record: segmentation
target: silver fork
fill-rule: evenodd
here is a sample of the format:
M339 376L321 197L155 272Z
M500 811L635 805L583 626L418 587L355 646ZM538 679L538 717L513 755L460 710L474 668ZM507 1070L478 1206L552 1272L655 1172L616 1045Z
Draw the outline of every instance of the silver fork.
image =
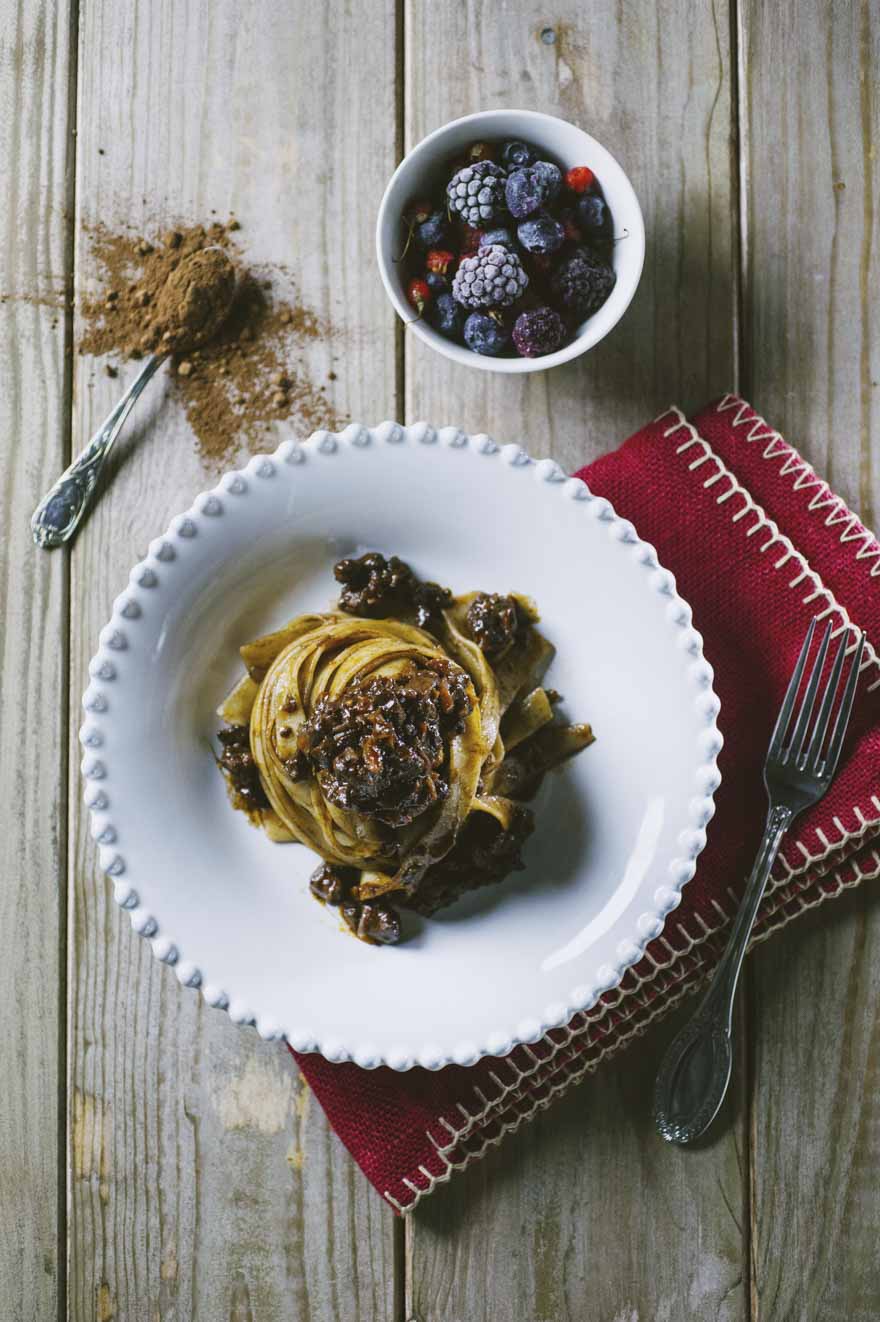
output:
M694 1015L667 1050L657 1077L654 1093L654 1121L661 1136L671 1142L688 1144L704 1133L716 1115L726 1094L732 1070L732 1014L739 975L755 917L784 836L797 814L821 800L834 778L853 703L865 639L860 632L832 729L831 720L842 679L849 630L844 630L821 698L815 722L811 723L833 628L829 620L796 712L795 708L816 631L817 618L812 619L774 728L763 772L770 806L763 839L725 950L706 995Z

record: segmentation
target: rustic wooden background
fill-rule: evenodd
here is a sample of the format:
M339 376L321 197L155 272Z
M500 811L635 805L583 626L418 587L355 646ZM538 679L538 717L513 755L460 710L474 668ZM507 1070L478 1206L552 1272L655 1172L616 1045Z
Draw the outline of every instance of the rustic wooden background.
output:
M551 453L570 469L611 446L673 399L689 408L734 385L780 426L871 524L880 496L880 335L878 191L880 8L869 0L560 0L544 9L523 0L331 0L0 0L0 319L2 684L0 766L0 1319L196 1322L342 1319L435 1322L676 1322L680 1319L859 1322L880 1318L880 901L867 888L808 918L757 952L748 968L737 1095L708 1147L684 1154L657 1141L648 1118L648 1093L667 1024L401 1222L366 1185L281 1051L211 1011L135 938L99 872L80 801L76 732L88 658L130 565L172 515L219 473L200 464L184 421L155 386L120 448L110 489L69 555L34 550L27 519L40 493L109 408L119 386L74 353L77 292L94 276L83 224L195 219L236 209L250 254L291 264L303 295L336 326L334 404L343 417L449 420ZM548 374L506 379L452 367L396 326L375 272L371 233L382 188L403 150L446 119L477 108L516 105L553 111L585 125L624 162L644 206L649 246L643 283L623 324L587 358ZM331 348L308 348L316 379L326 380Z

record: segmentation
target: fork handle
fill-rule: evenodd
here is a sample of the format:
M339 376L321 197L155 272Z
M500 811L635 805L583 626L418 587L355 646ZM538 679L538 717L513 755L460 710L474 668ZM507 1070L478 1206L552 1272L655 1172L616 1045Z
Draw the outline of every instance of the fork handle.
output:
M705 1131L720 1108L728 1087L732 1064L731 1037L734 1001L740 972L756 915L783 838L794 816L792 809L776 804L770 808L762 841L726 947L704 998L693 1017L676 1037L664 1056L656 1082L654 1096L654 1119L660 1134L671 1142L690 1143Z

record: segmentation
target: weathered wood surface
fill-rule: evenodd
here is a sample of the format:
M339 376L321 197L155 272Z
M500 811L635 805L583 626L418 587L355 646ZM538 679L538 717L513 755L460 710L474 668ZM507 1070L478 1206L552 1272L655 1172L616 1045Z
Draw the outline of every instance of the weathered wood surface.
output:
M64 1179L63 1110L64 1051L63 986L65 960L67 565L64 557L35 556L28 523L45 475L62 465L69 437L69 370L65 353L70 331L67 294L70 182L73 157L71 22L67 6L39 3L3 6L0 48L0 147L5 196L0 225L0 609L0 838L3 848L0 897L0 1315L29 1322L53 1317L65 1283L58 1252Z
M2 522L3 682L0 697L0 824L8 861L0 888L0 1302L0 1315L28 1319L353 1319L434 1322L699 1319L879 1319L880 1128L877 1110L880 907L867 888L795 926L751 961L744 1040L748 1066L712 1143L682 1154L654 1139L647 1097L669 1027L650 1036L421 1207L403 1230L349 1161L284 1055L206 1007L131 933L100 874L81 810L75 735L88 658L131 563L191 493L215 480L158 381L141 405L115 463L112 487L83 534L68 562L31 551L26 518L69 442L82 443L120 388L86 360L76 362L72 404L65 369L65 284L86 288L94 273L83 223L146 225L237 211L249 255L291 264L302 296L337 328L332 344L309 345L309 371L329 384L340 416L430 418L525 441L570 468L609 447L672 398L690 407L737 382L871 522L880 497L877 427L877 9L866 0L798 4L562 3L544 15L522 0L495 7L468 0L384 0L371 6L264 3L31 5L0 0L0 153L8 186L0 258ZM581 122L614 151L632 177L646 213L648 250L644 280L625 322L589 357L546 376L504 380L454 367L396 330L372 263L372 217L399 150L452 116L489 105L536 106Z
M735 375L736 178L731 148L732 86L729 13L723 3L696 22L688 4L558 4L545 22L530 4L494 6L452 1L407 7L406 134L408 146L444 121L478 107L505 106L540 109L577 121L608 146L629 173L644 209L648 242L643 282L624 321L596 351L552 373L510 378L466 371L441 358L409 335L406 341L407 416L452 421L550 454L570 471L609 448L672 400L691 408L730 387ZM686 1154L658 1142L651 1123L649 1100L660 1047L657 1036L633 1048L473 1171L418 1209L408 1229L409 1304L420 1322L490 1322L502 1299L509 1322L549 1322L585 1318L740 1318L747 1304L743 1271L744 1133L741 1107L707 1150ZM438 79L435 52L443 43L469 52Z
M784 5L746 4L743 15L743 146L747 177L745 329L750 396L872 525L880 508L880 316L877 297L880 262L876 145L880 139L880 11L868 2L830 6L814 1ZM808 918L756 953L753 964L750 1033L753 1049L751 1259L751 1293L754 1318L868 1322L880 1316L880 905L876 881Z
M72 784L70 1043L70 1317L148 1320L386 1318L393 1304L394 1222L335 1140L285 1054L206 1006L133 934L95 863L74 762ZM82 288L94 277L86 225L95 221L144 227L236 214L249 258L287 263L295 270L299 295L337 329L333 342L308 346L309 376L320 384L341 353L346 363L333 388L340 413L376 419L394 411L394 322L369 260L373 215L394 161L395 19L393 5L373 5L367 25L341 15L329 24L322 6L167 1L138 5L100 0L81 9L77 170L77 273ZM74 728L94 641L132 564L173 515L229 465L203 466L178 408L167 403L161 378L138 408L107 492L75 545L71 587L71 720ZM120 388L91 359L77 361L74 441L85 440Z

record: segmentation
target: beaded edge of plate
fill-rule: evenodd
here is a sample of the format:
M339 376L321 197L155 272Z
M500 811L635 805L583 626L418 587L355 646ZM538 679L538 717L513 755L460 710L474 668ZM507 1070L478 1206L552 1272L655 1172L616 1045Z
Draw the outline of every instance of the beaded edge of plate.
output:
M84 751L81 765L92 836L98 847L100 868L112 879L115 901L128 912L134 932L150 940L155 957L172 966L181 984L199 989L209 1005L226 1010L236 1024L253 1025L266 1040L282 1039L299 1052L319 1052L331 1061L351 1060L366 1069L386 1065L401 1072L417 1065L434 1070L452 1063L468 1066L483 1056L503 1056L518 1045L534 1042L596 1004L643 957L649 942L661 934L667 915L680 903L682 887L693 877L714 808L714 795L721 781L716 761L724 741L716 723L720 705L713 690L713 669L702 653L702 637L693 626L691 607L677 594L674 576L660 565L654 547L639 538L633 525L616 514L609 500L593 495L583 480L567 476L553 459L534 460L517 444L500 445L486 434L469 435L454 426L437 429L422 421L406 426L388 421L371 428L354 422L339 432L317 431L303 443L286 439L273 454L255 455L242 470L227 471L213 490L199 494L190 509L172 520L165 534L151 542L147 557L131 569L128 587L115 599L111 619L99 634L99 646L89 665L90 682L81 700L86 716L78 735ZM246 1003L211 981L207 973L187 958L126 880L126 866L112 812L112 771L102 754L105 726L117 677L116 657L137 642L133 635L147 598L162 588L165 571L185 556L187 543L198 536L201 523L234 511L236 502L277 476L320 456L335 456L350 446L401 445L409 442L418 446L440 445L492 457L559 489L560 495L583 503L586 515L599 521L645 571L654 590L669 599L665 615L680 650L688 656L687 671L704 728L700 736L701 763L689 807L689 824L678 836L679 852L667 867L667 880L653 891L654 909L643 912L637 920L638 940L618 942L615 963L603 962L590 980L571 988L566 1001L547 1005L540 1016L519 1021L514 1030L493 1030L483 1043L462 1040L450 1052L431 1042L413 1050L401 1044L384 1052L367 1042L351 1050L335 1038L319 1039L303 1027L279 1024L272 1016L258 1015Z

